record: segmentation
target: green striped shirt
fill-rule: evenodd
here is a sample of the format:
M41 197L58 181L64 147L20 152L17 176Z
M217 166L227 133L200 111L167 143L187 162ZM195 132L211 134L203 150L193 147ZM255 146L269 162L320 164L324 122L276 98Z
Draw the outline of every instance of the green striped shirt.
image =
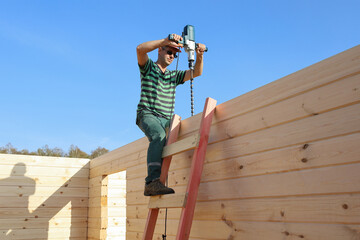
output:
M149 58L144 67L139 67L140 71L141 83L141 95L137 110L139 112L142 110L149 110L155 114L163 117L169 119L171 118L174 110L175 104L175 96L176 88L179 84L183 84L183 81L186 71L174 71L166 70L164 74L156 64Z

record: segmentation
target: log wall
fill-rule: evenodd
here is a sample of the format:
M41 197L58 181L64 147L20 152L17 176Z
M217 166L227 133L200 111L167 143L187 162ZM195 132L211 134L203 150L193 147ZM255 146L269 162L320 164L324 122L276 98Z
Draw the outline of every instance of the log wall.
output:
M38 240L47 239L73 239L82 240L87 238L88 187L89 167L89 159L63 158L18 155L0 154L0 239L12 240L19 239L34 239Z
M331 240L360 239L360 45L243 95L217 106L210 137L190 239L244 239L248 240L291 239ZM146 152L148 143L145 137L91 161L90 166L90 179L102 179L108 174L127 170L127 239L141 239L148 211L148 197L143 196L144 179L146 175ZM185 192L188 179L192 150L173 157L169 173L169 186L174 188L177 193ZM198 130L201 114L181 121L180 140ZM181 209L169 209L168 218L168 239L175 239ZM92 232L94 239L105 239L106 222L98 220ZM161 239L161 235L164 231L164 210L161 209L154 239ZM101 219L100 205L89 209L89 214ZM100 190L89 189L101 195Z

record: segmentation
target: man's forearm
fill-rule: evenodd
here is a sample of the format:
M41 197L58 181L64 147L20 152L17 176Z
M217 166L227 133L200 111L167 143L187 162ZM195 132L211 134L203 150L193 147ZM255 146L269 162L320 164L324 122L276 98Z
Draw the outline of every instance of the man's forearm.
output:
M196 61L194 69L194 77L197 77L202 75L203 69L203 55L198 54L196 58Z
M138 54L145 54L154 50L160 47L162 47L166 45L167 44L167 40L165 39L161 39L159 40L155 40L146 42L141 44L137 46L137 50Z

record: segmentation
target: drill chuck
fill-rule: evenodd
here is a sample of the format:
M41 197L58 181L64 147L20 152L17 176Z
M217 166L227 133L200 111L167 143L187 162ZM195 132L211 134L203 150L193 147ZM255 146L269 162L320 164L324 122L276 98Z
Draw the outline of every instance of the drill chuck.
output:
M194 61L189 60L189 68L190 70L194 70L194 65L195 67Z

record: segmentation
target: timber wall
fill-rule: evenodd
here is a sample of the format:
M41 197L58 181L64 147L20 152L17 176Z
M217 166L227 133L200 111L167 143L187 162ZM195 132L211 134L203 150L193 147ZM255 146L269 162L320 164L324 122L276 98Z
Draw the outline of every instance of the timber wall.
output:
M331 240L360 239L360 45L217 106L210 137L190 239L255 239L298 239ZM109 174L125 170L127 174L127 239L141 239L148 212L148 197L143 196L144 179L146 174L146 153L148 142L145 137L90 161L90 181L97 182L97 187L91 186L89 192L94 194L93 204L89 209L89 237L96 239L105 239L107 223L103 214L106 209L106 204L101 204L106 197L106 191L102 180ZM185 192L188 179L192 150L173 157L169 173L169 186L174 188L177 193ZM198 130L201 114L181 121L180 140ZM168 218L168 239L174 239L181 209L169 209ZM160 239L164 229L164 210L160 210L159 217L154 239Z
M0 240L31 239L41 240L50 239L66 239L83 240L87 238L88 187L89 181L89 159L64 158L0 154Z

